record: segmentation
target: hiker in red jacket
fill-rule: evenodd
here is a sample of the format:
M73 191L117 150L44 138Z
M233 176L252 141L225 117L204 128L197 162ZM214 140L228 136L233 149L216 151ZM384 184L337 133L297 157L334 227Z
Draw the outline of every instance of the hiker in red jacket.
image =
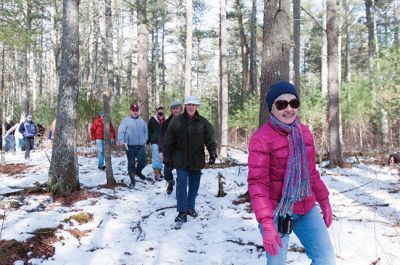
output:
M96 146L98 154L98 169L103 170L105 170L104 157L104 112L100 112L98 117L94 120L92 125L90 129L91 137L91 141L96 144ZM115 132L112 124L110 121L110 139L114 140L115 142Z

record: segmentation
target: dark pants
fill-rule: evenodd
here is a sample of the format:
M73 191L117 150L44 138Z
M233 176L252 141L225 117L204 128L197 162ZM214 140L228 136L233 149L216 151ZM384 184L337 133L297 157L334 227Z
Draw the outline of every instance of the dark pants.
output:
M26 150L25 155L25 159L29 159L30 157L30 152L32 148L33 150L34 146L34 137L26 137L24 138Z
M141 173L142 169L146 166L146 159L145 146L143 145L128 145L128 150L126 150L127 157L128 161L128 174L134 174L135 172L135 160L137 157L138 162L138 166L137 171Z
M169 182L169 181L173 180L173 174L172 172L173 168L171 167L164 166L164 177L165 181Z

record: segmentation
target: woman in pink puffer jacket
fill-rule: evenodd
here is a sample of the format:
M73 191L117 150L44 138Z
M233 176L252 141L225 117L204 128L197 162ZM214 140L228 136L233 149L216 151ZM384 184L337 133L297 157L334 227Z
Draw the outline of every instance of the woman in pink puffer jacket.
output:
M266 99L268 108L271 113L268 122L256 131L252 137L249 146L248 171L248 186L252 207L255 213L263 238L263 242L266 253L268 265L274 264L278 265L285 264L290 233L292 229L303 245L307 256L312 260L312 264L326 265L335 264L335 258L333 248L327 230L332 222L332 212L328 197L329 193L316 168L314 140L310 131L305 125L301 124L297 112L300 105L299 97L295 87L287 81L281 81L271 85ZM317 201L322 213L322 217L316 205Z

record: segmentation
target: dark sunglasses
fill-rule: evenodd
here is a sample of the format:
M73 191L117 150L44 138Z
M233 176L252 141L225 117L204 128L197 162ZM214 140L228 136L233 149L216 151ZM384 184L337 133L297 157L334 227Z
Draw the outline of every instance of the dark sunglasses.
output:
M293 99L289 101L283 100L277 100L275 103L275 107L276 105L277 110L283 110L287 108L289 104L291 107L291 108L295 109L299 108L300 104L300 101L297 99Z

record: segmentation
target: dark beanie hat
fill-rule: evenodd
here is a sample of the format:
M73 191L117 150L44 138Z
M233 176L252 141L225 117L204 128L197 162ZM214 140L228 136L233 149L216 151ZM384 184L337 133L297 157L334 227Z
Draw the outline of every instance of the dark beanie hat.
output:
M299 96L297 91L294 85L287 81L282 80L275 83L270 86L266 99L266 101L269 112L271 111L274 100L278 97L283 94L292 94L296 96L299 100Z

